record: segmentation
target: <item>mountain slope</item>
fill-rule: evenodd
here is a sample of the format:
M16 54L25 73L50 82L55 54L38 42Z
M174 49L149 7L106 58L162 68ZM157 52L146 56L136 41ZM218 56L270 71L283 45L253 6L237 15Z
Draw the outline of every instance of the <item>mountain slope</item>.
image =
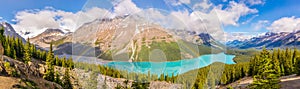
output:
M166 51L171 51L179 53L178 56L183 55L187 58L191 58L199 56L199 54L193 54L187 52L192 52L187 50L195 50L196 53L199 45L213 48L222 49L223 45L219 43L211 36L207 33L197 33L192 31L178 30L168 29L158 24L150 22L143 18L139 16L123 16L110 19L98 19L89 23L84 24L73 33L73 34L63 38L63 39L53 43L61 43L57 47L56 53L62 54L66 53L69 54L71 53L77 55L98 56L104 59L112 59L111 56L118 57L120 56L123 61L131 61L135 59L140 59L139 53L151 49L153 45L160 48L158 49L163 49ZM125 59L124 56L130 57ZM183 47L185 46L193 46L191 47ZM181 51L185 49L187 51ZM178 57L179 59L182 57ZM189 44L191 45L184 45ZM68 50L68 52L65 51Z
M26 40L17 33L16 32L14 28L8 23L4 22L0 23L0 28L4 28L4 35L7 36L15 37L19 38L24 42L26 42Z
M61 39L67 35L61 30L59 29L48 29L46 30L42 33L32 38L30 38L30 42L44 48L49 47L49 46L52 41L56 41Z
M299 47L300 43L300 31L295 31L297 32L283 32L277 33L269 32L261 36L250 38L252 39L247 39L243 41L234 40L234 41L227 42L226 45L229 47L245 49L250 48L260 48L264 47L269 48L286 47Z

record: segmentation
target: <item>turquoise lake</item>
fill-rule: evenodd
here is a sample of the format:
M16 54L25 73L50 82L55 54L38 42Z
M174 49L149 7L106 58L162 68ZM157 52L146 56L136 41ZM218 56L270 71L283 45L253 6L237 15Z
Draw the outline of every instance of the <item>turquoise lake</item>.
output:
M235 64L234 60L233 62L234 55L229 55L222 53L218 53L220 54L215 54L203 55L197 58L192 59L188 59L176 61L160 62L110 62L105 65L116 68L120 70L125 70L129 72L143 73L147 74L149 70L151 74L155 74L159 75L163 73L165 74L172 75L172 73L177 74L181 74L189 71L207 66L215 62L221 62L227 64Z

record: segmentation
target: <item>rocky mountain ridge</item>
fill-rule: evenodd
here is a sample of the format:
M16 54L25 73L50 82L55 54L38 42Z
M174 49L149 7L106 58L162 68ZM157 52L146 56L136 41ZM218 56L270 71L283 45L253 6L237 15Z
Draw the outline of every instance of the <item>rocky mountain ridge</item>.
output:
M281 32L277 33L271 32L267 32L266 34L256 37L250 38L252 39L248 39L241 41L237 40L231 41L226 43L227 47L236 48L246 49L249 48L257 48L259 49L263 47L270 48L276 48L293 47L299 47L300 43L300 31L296 31L294 32Z
M60 40L61 39L67 35L67 33L64 33L62 30L58 29L54 29L48 28L50 29L46 29L45 31L38 35L32 38L30 38L30 42L37 45L38 46L42 47L43 48L49 47L51 42L54 41Z

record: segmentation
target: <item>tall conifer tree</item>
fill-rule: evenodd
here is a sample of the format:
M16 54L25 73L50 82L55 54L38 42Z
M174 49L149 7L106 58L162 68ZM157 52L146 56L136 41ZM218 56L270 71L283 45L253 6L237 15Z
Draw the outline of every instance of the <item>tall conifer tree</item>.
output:
M277 75L275 68L274 70L274 64L271 63L272 59L271 61L270 53L264 48L262 52L260 54L258 62L258 70L256 75L254 75L254 80L250 87L253 89L278 89L280 88L279 81L280 83L279 77L278 73Z
M47 55L46 59L46 63L47 69L45 75L44 74L43 78L50 81L54 81L54 56L52 46L52 42L50 45L50 49Z

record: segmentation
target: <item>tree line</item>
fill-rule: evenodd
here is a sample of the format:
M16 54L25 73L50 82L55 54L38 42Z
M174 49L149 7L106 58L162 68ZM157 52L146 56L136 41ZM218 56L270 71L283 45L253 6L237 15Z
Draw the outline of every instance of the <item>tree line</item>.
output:
M231 65L220 63L214 63L206 67L205 67L198 69L179 75L175 82L180 83L185 85L183 86L190 86L186 88L200 89L213 88L217 85L226 85L234 82L240 79L248 76L249 77L253 77L254 82L250 85L247 87L253 89L272 88L276 89L280 88L279 82L280 83L279 77L281 76L285 76L293 74L297 74L300 75L300 53L298 49L287 48L283 50L281 49L266 50L265 48L260 52L251 57L250 62L242 62L235 64L229 64ZM222 73L221 75L215 74L210 72L213 70L215 70ZM193 73L197 73L197 78L192 77ZM249 59L245 59L243 60L247 60ZM225 66L220 66L223 65ZM223 70L221 69L224 68ZM221 70L216 70L219 69ZM194 81L189 81L192 80Z
M300 54L298 49L294 48L295 49L287 48L283 50L281 49L274 49L271 51L269 51L264 48L261 53L253 57L250 62L251 65L250 66L249 74L253 76L254 80L253 84L249 87L256 89L263 88L273 88L277 89L280 88L279 82L280 82L279 78L280 76L284 76L294 74L300 75Z

